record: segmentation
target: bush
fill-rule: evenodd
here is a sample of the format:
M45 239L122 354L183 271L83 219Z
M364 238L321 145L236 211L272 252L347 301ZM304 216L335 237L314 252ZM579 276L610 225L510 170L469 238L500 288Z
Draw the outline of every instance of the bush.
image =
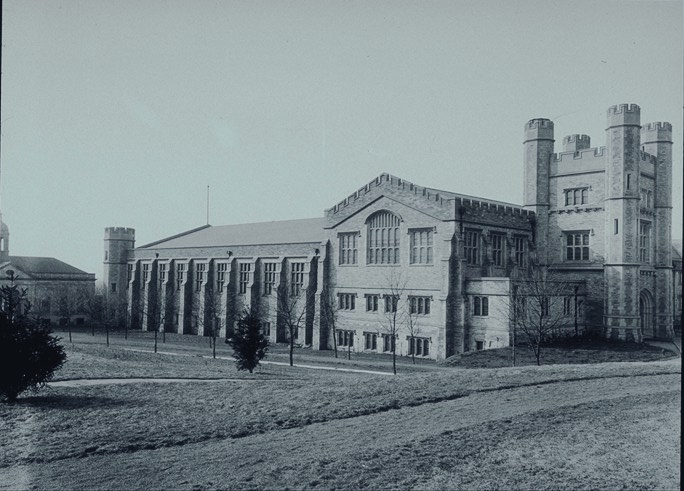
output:
M52 336L49 324L27 318L29 305L26 299L26 290L20 291L15 284L0 287L0 298L3 306L0 312L0 398L9 402L15 402L18 396L25 391L38 389L46 384L52 377L54 372L62 366L66 359L66 355L57 338Z
M238 370L249 370L250 374L259 365L259 361L265 357L269 344L269 340L261 334L260 326L261 322L258 316L255 312L244 312L237 322L237 327L232 338L226 341L233 348L236 365Z

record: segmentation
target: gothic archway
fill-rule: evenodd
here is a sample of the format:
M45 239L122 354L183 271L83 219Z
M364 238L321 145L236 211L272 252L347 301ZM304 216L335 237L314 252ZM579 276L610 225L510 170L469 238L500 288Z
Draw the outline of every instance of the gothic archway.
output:
M647 290L642 290L640 296L639 302L640 322L642 334L643 338L650 338L655 337L654 306L654 302L651 293Z

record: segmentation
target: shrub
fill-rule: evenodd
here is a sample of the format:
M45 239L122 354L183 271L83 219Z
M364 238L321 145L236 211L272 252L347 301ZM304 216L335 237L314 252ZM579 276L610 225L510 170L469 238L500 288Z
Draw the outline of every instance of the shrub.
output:
M0 286L0 299L2 306L0 313L0 398L10 402L15 402L18 396L25 391L38 389L46 384L52 377L54 372L61 367L66 359L66 355L57 338L51 335L50 324L27 318L30 305L26 300L26 291L18 289L12 282L11 286Z
M250 374L259 365L259 361L265 357L269 344L269 340L261 334L260 326L261 322L257 314L252 311L245 311L240 317L237 322L237 327L232 338L226 341L233 349L236 365L238 370L249 370Z

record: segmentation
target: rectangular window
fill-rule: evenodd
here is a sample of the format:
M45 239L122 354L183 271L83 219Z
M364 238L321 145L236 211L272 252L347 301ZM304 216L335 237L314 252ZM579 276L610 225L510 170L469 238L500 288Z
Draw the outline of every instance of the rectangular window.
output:
M150 264L146 263L142 265L142 282L146 284L149 278L150 268Z
M200 290L204 281L206 273L206 263L200 263L196 265L195 280L195 290L198 291Z
M619 231L618 220L619 219L614 219L614 235L617 235Z
M409 231L410 237L410 264L433 264L433 229L415 229Z
M127 289L128 287L128 283L130 283L133 277L134 271L134 264L129 263L128 265L127 263Z
M521 267L526 267L526 238L522 237L514 237L515 255L515 260L517 265Z
M188 265L184 264L178 264L177 267L177 289L180 289L184 282L185 278L186 266Z
M550 301L549 303L549 298L544 296L540 299L541 307L541 315L544 316L549 316L549 307Z
M117 291L117 284L114 282L115 283L111 283L111 292L114 293Z
M159 281L160 289L166 280L168 264L164 263L160 263L158 266L158 273Z
M488 297L484 296L473 296L473 316L488 316Z
M500 234L491 234L492 252L492 259L494 266L504 266L504 259L505 255L504 252L505 236Z
M291 296L299 296L303 287L304 283L304 269L305 263L291 263Z
M484 348L484 342L482 341L476 341L476 350L483 350Z
M410 314L423 315L430 315L430 309L431 297L422 297L412 296L409 297L410 309Z
M465 245L464 250L467 264L476 265L480 264L480 231L465 231Z
M382 334L383 346L383 352L394 352L396 347L396 336L393 336L389 334Z
M631 174L629 173L627 173L626 178L626 189L629 190L631 189Z
M217 292L222 293L225 285L225 279L227 271L228 263L217 263Z
M356 232L352 233L339 233L339 265L355 265L358 261L358 239L359 233Z
M355 301L356 295L351 293L338 293L338 310L355 310Z
M337 330L337 347L346 347L350 348L354 346L354 331L348 330Z
M565 206L572 206L588 204L588 187L580 188L567 189L564 191L565 199Z
M565 256L567 261L576 261L589 260L589 231L583 231L581 232L576 232L566 233L566 254Z
M264 263L264 295L270 295L272 294L276 284L277 268L277 263Z
M267 321L262 321L261 328L262 326L262 332L263 336L268 337L270 337L271 327L271 323Z
M369 295L366 295L366 311L368 311L377 312L378 310L379 299L379 295L373 294Z
M430 342L429 338L417 337L407 337L408 345L408 355L422 356L426 357L430 355L430 350L429 346Z
M568 297L564 297L563 312L564 316L572 315L573 311L574 297L570 296L566 296Z
M251 263L239 263L239 294L246 294L248 286L250 279L251 267Z
M399 298L398 296L386 295L384 296L385 306L385 310L383 310L387 313L393 313L397 311L398 304Z
M365 343L364 345L364 349L369 350L377 350L377 333L364 332L364 339Z
M650 262L650 246L651 238L650 240L651 230L651 222L641 221L639 223L639 257L640 261L646 263Z

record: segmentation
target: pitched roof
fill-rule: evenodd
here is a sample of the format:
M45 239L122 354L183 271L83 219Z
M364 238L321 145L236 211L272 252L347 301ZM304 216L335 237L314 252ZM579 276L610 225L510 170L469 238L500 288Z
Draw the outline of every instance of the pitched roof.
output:
M9 262L15 267L29 274L33 273L68 274L90 274L77 268L52 257L42 257L14 256L9 256Z
M138 247L138 249L151 248L172 248L256 245L321 242L325 239L323 227L325 218L312 218L304 219L241 224L218 226L205 226Z

